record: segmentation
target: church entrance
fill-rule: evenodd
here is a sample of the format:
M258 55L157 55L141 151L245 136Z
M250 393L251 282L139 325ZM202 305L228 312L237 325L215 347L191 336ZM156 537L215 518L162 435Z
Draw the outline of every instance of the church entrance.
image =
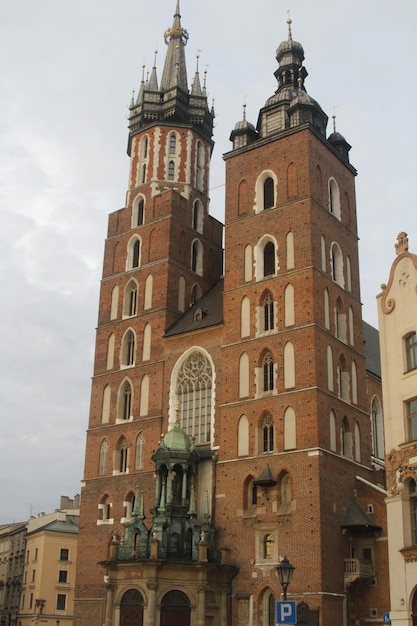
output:
M140 592L134 589L130 589L124 593L120 605L120 626L143 626L143 598Z
M160 626L190 626L190 615L191 611L189 599L185 594L180 591L170 591L163 597L161 605L161 617Z

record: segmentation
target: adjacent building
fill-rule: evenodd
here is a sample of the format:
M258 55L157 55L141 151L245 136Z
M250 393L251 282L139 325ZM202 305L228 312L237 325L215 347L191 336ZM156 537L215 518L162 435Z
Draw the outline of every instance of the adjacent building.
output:
M386 452L388 495L386 500L389 544L389 565L391 581L391 623L396 626L409 626L417 623L417 408L417 255L410 252L407 234L403 232L398 235L396 246L396 257L391 266L387 284L382 284L382 292L377 296L380 334Z
M0 528L0 623L4 626L16 626L20 603L24 571L25 551L26 522L21 522L4 525Z
M79 511L78 497L74 500L63 497L61 501L61 508L49 514L40 514L31 518L27 523L26 537L24 555L24 572L21 590L21 597L18 615L18 626L31 626L42 623L51 626L72 626L73 620L74 595L75 587L75 569L77 550Z
M130 167L126 206L110 214L105 247L81 507L74 621L79 626L192 626L269 626L276 623L276 603L282 592L275 568L285 555L296 568L287 596L295 604L299 622L312 625L380 624L389 607L382 424L377 335L362 322L360 293L355 188L356 171L349 160L350 145L335 128L327 135L327 115L305 89L304 48L293 39L289 20L287 37L276 49L276 92L267 95L255 126L243 116L231 133L231 149L226 155L225 226L209 214L209 181L214 115L197 65L189 90L185 55L188 33L182 26L178 1L172 25L164 34L167 50L161 78L154 66L130 105L128 150Z

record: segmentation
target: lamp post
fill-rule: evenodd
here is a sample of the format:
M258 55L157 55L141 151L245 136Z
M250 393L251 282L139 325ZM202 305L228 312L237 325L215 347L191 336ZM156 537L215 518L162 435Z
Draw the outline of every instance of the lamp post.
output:
M283 589L283 600L286 601L287 599L287 589L290 584L295 568L290 562L286 556L285 556L276 567L279 580L281 585Z

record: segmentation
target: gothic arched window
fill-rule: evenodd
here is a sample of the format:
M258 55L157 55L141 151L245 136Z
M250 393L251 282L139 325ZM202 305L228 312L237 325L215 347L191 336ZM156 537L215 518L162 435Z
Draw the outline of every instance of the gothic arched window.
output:
M274 363L272 355L270 352L267 352L264 357L262 362L263 380L263 391L272 391L274 388Z
M189 435L195 437L197 443L206 443L210 442L211 434L211 421L212 387L213 374L211 365L208 358L200 352L195 349L183 362L177 374L176 387L180 425Z
M270 241L265 245L263 254L264 268L264 277L269 276L275 274L275 245Z
M274 190L274 180L269 176L264 182L263 190L264 192L263 196L264 204L263 208L266 210L271 208L275 205Z

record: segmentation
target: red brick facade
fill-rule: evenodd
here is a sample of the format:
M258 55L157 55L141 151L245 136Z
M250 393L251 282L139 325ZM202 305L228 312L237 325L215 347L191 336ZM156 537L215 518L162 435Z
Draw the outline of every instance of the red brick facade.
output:
M207 500L219 550L228 549L230 563L238 568L224 606L215 602L210 614L210 592L220 593L211 574L205 580L206 614L191 611L191 624L217 624L271 626L271 600L279 600L281 591L275 568L285 554L296 567L288 598L308 605L311 613L306 623L333 626L362 622L380 623L388 601L383 480L372 461L370 401L379 390L375 376L368 388L361 314L354 177L355 169L309 121L254 140L226 154L224 283L221 296L222 314L205 324L217 304L211 290L222 277L222 225L208 215L208 176L211 142L193 123L150 121L130 131L131 173L126 207L110 215L105 249L80 522L76 612L76 626L123 623L118 609L109 608L110 602L120 605L121 594L132 586L144 596L146 624L160 624L162 589L176 588L177 580L142 584L146 569L132 568L127 578L106 587L107 568L96 563L108 561L112 536L122 536L131 511L126 504L138 485L144 495L146 523L150 521L156 491L152 455L175 420L179 395L177 377L185 353L204 353L211 369L210 441L196 447L202 455L195 483L197 508L200 518ZM370 529L345 517L351 500L375 523ZM127 287L133 278L137 285L136 306L126 314ZM193 602L192 568L179 587ZM272 206L265 208L266 178L273 179ZM137 198L143 198L144 213L140 225L134 224ZM349 575L349 567L360 567L367 561L373 573ZM132 354L127 361L123 343L129 331L133 334ZM130 247L135 237L140 239L139 258L132 262ZM176 132L175 163L169 166L171 133ZM337 206L330 206L331 180L337 183ZM146 136L146 171L142 169L141 144ZM143 463L138 462L138 434L143 438ZM269 469L272 480L262 481L261 475ZM129 399L124 396L124 382L129 381ZM273 304L266 310L265 297L268 293ZM191 309L196 293L203 296Z

